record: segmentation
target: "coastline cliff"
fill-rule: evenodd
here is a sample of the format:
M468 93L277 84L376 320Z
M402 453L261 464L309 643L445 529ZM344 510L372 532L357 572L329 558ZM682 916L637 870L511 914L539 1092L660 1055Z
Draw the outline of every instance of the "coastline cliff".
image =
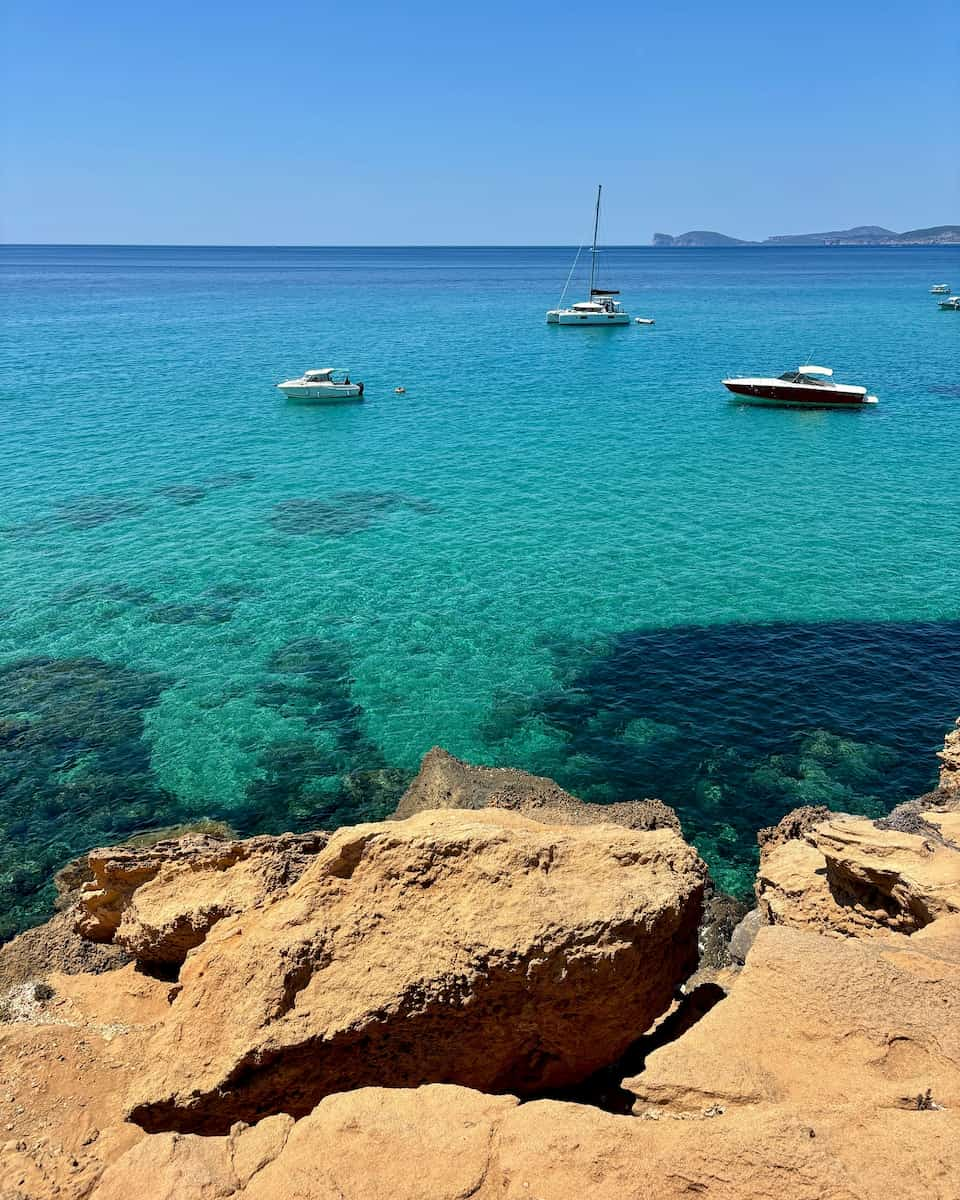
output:
M524 772L471 766L438 749L430 752L391 820L332 831L237 840L222 830L93 851L61 875L61 912L0 949L0 1196L5 1200L125 1200L133 1190L156 1200L209 1197L427 1200L588 1197L660 1200L688 1194L731 1200L852 1200L882 1194L952 1200L960 1173L960 734L945 739L938 789L876 821L807 807L762 832L756 907L744 916L718 897L670 809L655 800L596 807Z

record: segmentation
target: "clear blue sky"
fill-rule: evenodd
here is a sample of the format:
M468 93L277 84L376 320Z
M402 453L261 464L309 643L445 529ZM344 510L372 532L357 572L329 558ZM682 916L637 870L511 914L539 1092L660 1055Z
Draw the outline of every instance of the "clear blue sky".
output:
M575 244L588 234L595 184L605 184L605 242L646 243L654 232L707 228L749 238L870 223L898 229L960 221L960 8L955 0L920 0L896 7L863 0L749 0L685 4L583 3L330 2L183 0L4 0L0 47L3 156L3 240L73 242L323 244Z

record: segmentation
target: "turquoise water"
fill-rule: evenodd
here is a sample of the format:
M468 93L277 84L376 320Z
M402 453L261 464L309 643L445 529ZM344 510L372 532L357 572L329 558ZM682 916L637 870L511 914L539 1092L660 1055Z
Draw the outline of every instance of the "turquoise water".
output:
M573 258L567 249L178 249L4 247L1 257L5 335L0 370L4 426L0 547L0 903L6 933L46 910L50 870L90 845L194 816L224 817L243 831L328 825L387 812L424 751L438 743L467 759L544 771L588 799L659 795L674 805L725 887L749 886L755 829L803 801L878 812L934 781L934 750L960 707L960 548L955 454L960 426L960 317L937 310L930 283L960 277L958 249L617 250L608 252L604 275L654 327L567 329L544 324ZM859 413L765 410L731 405L718 380L731 373L779 372L811 359L872 388L881 404ZM285 404L272 383L318 365L344 366L366 384L366 403L318 410Z

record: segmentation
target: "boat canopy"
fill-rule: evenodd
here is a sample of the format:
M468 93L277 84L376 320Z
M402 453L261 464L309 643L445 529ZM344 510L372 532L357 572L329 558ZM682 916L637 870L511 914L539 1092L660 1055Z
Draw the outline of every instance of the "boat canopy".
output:
M333 374L338 369L332 368L309 370L304 372L304 379L320 379L327 378Z
M833 370L830 368L812 365L803 365L798 368L798 373L806 375L813 375L832 376Z
M592 288L591 291L591 295L596 296L614 296L620 294L619 290Z

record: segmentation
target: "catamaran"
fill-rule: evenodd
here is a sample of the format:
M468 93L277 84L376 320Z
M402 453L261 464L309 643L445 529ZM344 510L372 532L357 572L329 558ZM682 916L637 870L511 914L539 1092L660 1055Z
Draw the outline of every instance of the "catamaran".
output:
M619 290L596 287L596 277L598 248L597 246L602 185L598 185L591 259L589 300L576 303L567 308L563 307L563 301L579 259L579 249L557 308L546 313L546 322L563 325L628 325L631 320L630 314L624 310L618 299Z

